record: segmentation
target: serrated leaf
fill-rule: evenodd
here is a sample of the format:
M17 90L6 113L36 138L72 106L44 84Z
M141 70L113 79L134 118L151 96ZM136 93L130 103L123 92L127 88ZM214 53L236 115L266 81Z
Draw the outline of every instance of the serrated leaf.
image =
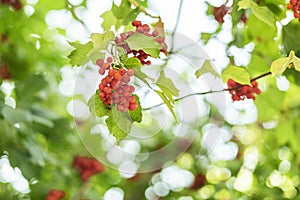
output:
M164 93L158 90L154 90L160 97L167 106L174 118L177 123L178 121L177 117L173 109L173 107L174 107L172 103L173 102L173 98L172 100L168 99Z
M205 60L201 68L197 70L196 70L195 74L196 78L198 78L202 75L206 73L210 73L215 76L218 77L220 77L220 74L217 73L211 64L212 63L208 60Z
M91 42L89 42L85 44L81 44L72 42L73 43L69 43L72 47L76 48L76 49L72 51L68 57L70 60L70 64L73 66L77 65L78 66L82 65L86 60L86 56L89 51L93 48L93 43Z
M101 25L104 30L109 30L113 24L114 26L115 24L116 29L119 29L122 23L121 24L121 20L118 20L114 15L112 10L109 10L105 12L101 15L101 17L103 20L102 24Z
M155 41L153 37L149 37L143 34L139 33L136 33L132 35L126 40L125 40L128 44L131 50L142 50L151 55L151 56L156 58L159 57L159 52L161 48L161 46Z
M70 43L75 49L76 50L72 51L71 54L67 57L70 58L70 64L79 66L91 61L96 64L96 60L100 58L104 58L105 54L105 53L101 51L105 51L109 44L113 39L114 38L114 34L112 31L108 31L103 34L95 33L91 35L91 41L85 44Z
M99 91L97 89L96 94L93 95L88 102L88 105L91 113L100 118L102 117L111 115L111 114L110 110L108 110L99 97L98 94Z
M247 84L250 85L251 85L250 80L251 78L249 74L246 69L242 67L238 67L236 66L230 65L222 71L221 75L223 82L227 82L229 79L233 79L234 81L239 83L243 85Z
M238 6L239 6L238 10L245 9L246 9L250 8L255 16L259 19L267 24L273 28L275 28L275 17L273 13L269 8L264 6L260 6L251 0L243 0L238 2Z
M111 9L114 15L117 19L122 19L127 16L128 16L128 14L131 9L131 5L128 0L122 0L120 5L118 6L115 4L113 4Z
M138 58L134 58L134 57L132 58L128 58L124 64L124 67L127 68L134 68L142 66L142 65L139 59Z
M106 119L106 123L109 130L112 135L115 136L115 137L118 143L121 139L125 138L130 131L132 126L133 121L131 120L129 115L128 112L121 112L116 109L116 107L112 107L111 113L113 114Z
M173 96L177 96L179 95L179 91L176 87L171 79L166 77L164 71L161 71L158 80L157 79L156 84L162 91L171 101L172 97Z
M136 95L132 95L135 96L136 101L138 104L138 108L133 111L129 111L130 119L131 117L132 121L140 123L142 120L142 109L140 104L139 97Z

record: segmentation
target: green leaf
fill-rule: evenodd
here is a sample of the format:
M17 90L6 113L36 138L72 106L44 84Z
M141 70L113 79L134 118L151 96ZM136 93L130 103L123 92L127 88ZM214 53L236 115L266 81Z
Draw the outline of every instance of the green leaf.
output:
M115 24L116 29L120 28L121 24L121 20L118 20L114 15L112 11L113 10L109 10L105 12L101 15L102 20L103 18L102 26L104 30L109 30L113 24L114 26Z
M251 7L252 0L242 0L238 2L238 6L239 6L238 10L246 9Z
M197 70L196 70L195 74L196 78L198 78L202 75L206 73L210 73L215 76L217 77L221 77L220 76L215 70L211 64L212 63L208 60L205 60L201 68Z
M128 113L129 112L121 112L117 110L115 106L113 106L111 112L112 114L105 120L108 128L111 134L115 137L118 143L121 139L125 138L130 131L132 126L133 121L131 119Z
M156 84L162 91L171 101L172 97L173 96L177 96L179 95L179 91L176 87L171 79L166 77L164 71L161 71L158 80L157 79Z
M297 56L300 57L300 23L297 21L299 20L294 20L282 28L282 39L284 50L286 53L286 54L290 52L290 51L294 51Z
M145 83L148 83L147 79L152 80L150 81L154 81L155 80L151 77L150 77L143 72L141 71L141 67L138 67L134 68L135 75L134 73L134 75Z
M142 65L139 59L138 58L134 58L134 57L132 58L128 58L124 64L124 67L127 68L132 68L141 67Z
M95 33L91 35L91 41L85 44L70 43L70 45L76 48L68 57L70 60L70 64L79 66L91 61L96 64L96 60L100 58L104 58L105 54L105 52L101 52L105 50L106 50L111 41L114 39L114 33L111 31L107 31L103 34Z
M259 19L267 24L273 28L276 28L275 23L275 17L273 13L269 8L264 6L260 6L251 0L241 0L243 1L239 1L238 6L239 6L238 10L245 9L246 9L250 8L255 16Z
M300 71L300 59L296 56L295 55L294 51L291 51L288 57L284 58L279 58L272 62L270 70L273 76L277 76L283 74L287 68L289 68L293 67L298 71Z
M289 66L291 61L290 57L285 57L287 58L282 58L276 59L276 60L272 62L270 70L273 76L277 76L282 74L288 67Z
M98 91L97 89L96 94L93 95L88 102L88 105L91 113L100 118L102 117L111 115L110 110L108 110L106 106L105 106L101 100L98 95L99 89Z
M87 58L86 57L87 53L93 48L93 43L91 42L89 42L85 44L81 44L72 42L73 43L69 43L72 47L76 48L76 49L72 51L68 57L70 60L70 64L73 66L77 65L78 66L79 66L85 63Z
M167 106L174 118L177 123L178 121L177 117L173 109L173 107L174 107L172 103L173 101L172 99L171 102L169 98L168 100L168 97L162 92L158 90L154 90L160 97Z
M142 109L140 104L139 97L136 95L132 95L135 96L136 102L138 103L138 107L137 109L133 111L129 111L130 118L135 122L136 122L140 123L142 120Z
M276 27L275 24L275 17L272 11L270 10L266 7L259 6L255 5L257 6L253 6L252 9L253 14L259 19L266 23L267 24L271 27L275 28Z
M120 6L118 6L115 4L113 4L111 9L103 13L101 16L103 19L102 28L103 26L104 30L108 30L114 25L117 31L122 25L124 26L129 25L127 24L136 18L139 12L139 10L138 8L134 9L131 8L131 5L128 0L122 0Z
M242 67L239 67L231 65L229 66L223 70L221 75L223 82L227 82L229 79L233 79L234 81L239 83L243 85L247 84L250 85L251 85L250 80L251 78L249 74L246 69Z
M151 55L152 57L157 58L159 57L159 52L161 48L161 46L155 41L153 37L149 37L143 34L139 33L136 33L132 35L126 40L125 40L128 44L131 50L142 50Z
M270 86L268 89L261 94L256 96L256 100L254 102L257 108L258 112L258 120L262 122L265 122L277 119L279 114L282 107L283 101L285 96L285 92L280 91L275 87L277 86Z

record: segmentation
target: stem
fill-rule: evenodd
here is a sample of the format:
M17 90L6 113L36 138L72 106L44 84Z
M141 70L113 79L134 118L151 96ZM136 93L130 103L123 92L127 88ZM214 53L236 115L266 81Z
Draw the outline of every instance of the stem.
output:
M153 18L159 18L159 16L154 16L147 12L145 7L141 6L139 3L134 0L128 0L129 3L133 5L137 8L139 9L139 11L144 13L144 14Z
M180 0L179 9L178 7L178 12L175 25L173 31L171 35L172 37L172 46L170 50L170 52L172 52L174 47L174 36L176 32L178 27L181 14L183 4L183 0Z
M193 93L180 97L176 99L173 100L176 102L192 96L204 95L209 94L222 92L234 90L238 89L244 85L238 85L238 86L228 89L229 88L225 88L221 90L209 91L203 92ZM263 74L251 79L250 82L253 81L254 81L267 76L272 74L270 73L272 72L267 72ZM141 110L150 110L154 108L158 107L164 104L165 103L161 103L150 107L144 108Z

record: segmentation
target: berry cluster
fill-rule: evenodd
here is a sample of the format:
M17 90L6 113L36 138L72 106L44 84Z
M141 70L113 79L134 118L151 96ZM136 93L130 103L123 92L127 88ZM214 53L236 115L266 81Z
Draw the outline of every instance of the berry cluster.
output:
M252 86L248 85L243 85L238 83L231 79L229 79L227 83L229 91L232 96L232 100L234 101L238 101L243 100L246 98L255 100L255 98L254 94L260 94L261 92L259 88L258 87L258 83L255 81L251 81Z
M149 37L154 37L154 40L160 44L162 48L160 51L165 53L167 52L167 48L165 43L165 39L161 37L159 37L159 33L156 31L150 32L150 27L146 24L142 24L141 21L135 21L137 20L133 21L132 20L132 25L137 29L134 31L130 31L126 33L121 33L120 36L115 38L115 41L117 45L123 47L125 50L127 54L127 55L132 54L133 56L134 57L139 59L143 65L146 64L146 65L150 65L151 63L151 61L146 59L150 56L150 55L141 50L135 51L137 50L131 50L128 44L124 43L125 40L132 35L136 33L141 33Z
M0 0L0 4L1 3L5 5L7 5L12 7L16 10L20 10L22 8L22 4L21 4L20 0Z
M92 176L96 174L100 173L104 171L104 167L99 161L94 158L76 156L73 161L73 162L72 166L79 171L81 180L85 182L86 181Z
M223 5L219 7L214 7L213 12L213 13L215 20L219 22L220 23L224 23L224 17L229 11L229 7L228 7L224 5Z
M130 69L126 70L126 69L122 67L118 69L114 69L110 66L113 59L109 57L105 63L102 59L97 60L96 64L100 67L99 72L102 76L104 74L106 69L108 71L107 75L102 79L99 85L99 92L98 94L104 105L108 107L116 104L118 111L124 112L128 110L132 111L136 109L138 105L135 98L132 94L135 89L133 86L129 85L130 77L134 75L134 70Z
M65 192L60 190L54 189L53 189L49 191L46 196L46 200L59 200L65 196Z
M293 11L294 13L294 18L298 19L299 23L300 21L300 0L290 0L290 2L287 6L287 8Z

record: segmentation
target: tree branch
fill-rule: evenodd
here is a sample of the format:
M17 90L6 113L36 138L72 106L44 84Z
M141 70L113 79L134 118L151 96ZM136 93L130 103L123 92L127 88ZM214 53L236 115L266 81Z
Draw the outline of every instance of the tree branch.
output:
M221 90L209 91L203 92L193 93L180 97L176 99L174 99L174 102L176 102L192 96L204 95L209 94L223 92L227 91L236 90L243 86L244 85L240 85L235 87L228 89L230 88L225 88ZM253 81L254 81L267 76L272 74L270 73L272 72L267 72L263 74L251 79L250 82ZM144 108L141 110L150 110L154 108L158 107L164 104L165 103L161 103L150 107Z

